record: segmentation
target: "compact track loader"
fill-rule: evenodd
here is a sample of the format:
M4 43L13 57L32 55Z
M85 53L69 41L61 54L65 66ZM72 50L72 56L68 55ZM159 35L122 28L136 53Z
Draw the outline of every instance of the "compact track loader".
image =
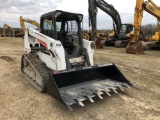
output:
M117 92L133 85L128 81L114 64L109 64L93 66L93 57L95 45L93 41L89 41L84 39L82 41L81 30L81 23L83 19L83 15L56 10L52 12L47 13L41 16L40 25L40 31L29 28L25 31L24 44L25 48L25 52L22 56L21 65L21 71L23 75L38 91L42 92L46 92L57 100L65 106L70 110L72 110L72 105L79 104L80 106L84 106L83 101L88 100L94 103L94 98L98 97L102 100L102 94L106 94L110 96L110 92Z

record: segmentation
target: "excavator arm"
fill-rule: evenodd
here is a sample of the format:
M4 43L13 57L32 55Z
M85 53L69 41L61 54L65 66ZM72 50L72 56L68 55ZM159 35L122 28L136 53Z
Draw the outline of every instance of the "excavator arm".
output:
M144 0L136 0L136 4L134 18L134 32L128 45L127 46L126 51L127 53L138 54L143 54L143 47L141 41L139 40L140 32L140 28L142 23L143 13L144 9L146 11L158 19L159 22L160 20L160 8L151 0L145 1L144 3Z
M37 22L33 20L27 18L23 18L21 15L19 20L20 22L21 28L23 31L24 33L26 30L26 28L24 23L26 22L31 24L37 27L37 29L40 29L40 24Z
M4 24L3 30L2 37L6 37L6 28L7 24Z
M3 30L2 37L6 37L6 28L9 28L14 34L15 32L15 30L13 28L6 24L4 24Z
M88 0L89 10L88 8L89 14L89 21L91 22L93 37L96 37L97 23L96 25L97 19L96 21L97 11L97 7L99 8L106 13L111 16L116 25L116 29L114 29L115 35L118 36L120 29L122 24L120 16L118 12L114 7L103 0Z
M155 17L157 18L157 19L158 33L157 31L159 40L160 38L160 7L155 4L152 0L148 0L149 2L146 2L145 4L145 8L144 9L149 13ZM152 4L152 6L148 3L150 2ZM158 40L157 39L157 41L158 41Z

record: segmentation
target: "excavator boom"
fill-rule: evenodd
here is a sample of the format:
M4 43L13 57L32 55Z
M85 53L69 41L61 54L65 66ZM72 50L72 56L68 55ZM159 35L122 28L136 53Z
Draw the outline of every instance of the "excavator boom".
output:
M89 11L88 9L89 13L89 16L92 27L93 36L95 37L96 35L97 26L96 24L97 8L97 7L99 8L106 13L111 16L116 25L116 29L114 31L116 36L118 36L120 29L122 24L120 16L118 12L114 7L115 6L113 6L109 4L103 0L88 0L89 6Z
M36 21L26 18L25 18L21 16L20 17L19 19L21 28L23 30L23 34L24 34L26 30L25 23L26 22L31 24L37 27L38 31L40 28L40 24Z
M14 34L16 30L13 29L13 28L6 24L4 24L3 30L2 37L6 37L6 28L9 28Z

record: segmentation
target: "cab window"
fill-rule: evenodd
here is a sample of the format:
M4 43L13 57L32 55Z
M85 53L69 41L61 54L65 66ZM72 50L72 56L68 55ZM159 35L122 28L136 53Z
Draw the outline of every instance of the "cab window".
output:
M62 29L61 28L62 22L56 22L56 28L58 32Z
M54 30L53 24L52 23L52 19L51 21L48 17L48 19L44 19L43 25L43 29L46 30Z

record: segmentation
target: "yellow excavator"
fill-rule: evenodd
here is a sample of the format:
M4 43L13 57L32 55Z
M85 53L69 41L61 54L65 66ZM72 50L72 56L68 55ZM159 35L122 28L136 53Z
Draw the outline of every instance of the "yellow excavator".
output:
M115 35L115 33L113 29L111 32L109 32L107 36L110 37L114 37Z
M6 35L6 28L10 29L12 31L13 35L10 35L16 37L19 32L20 31L18 31L14 29L10 26L8 24L4 24L2 36L1 34L1 37L7 37L9 35Z
M20 25L23 32L23 35L26 30L25 23L25 22L29 23L37 27L38 31L40 28L40 24L36 21L26 18L25 18L21 16L20 15L19 22L20 20Z
M104 35L105 36L103 31L99 30L97 30L97 37L103 39Z
M88 40L89 40L92 35L92 31L90 30L86 32L82 31L82 32L81 35L82 33L82 38ZM104 32L100 31L102 30L97 30L96 35L97 38L102 39L105 37Z
M89 40L90 36L89 37L89 32L84 32L82 29L81 34L83 39Z
M150 40L153 41L159 41L160 39L160 32L156 32L153 36L152 35Z
M135 54L143 54L144 52L143 53L143 48L149 45L150 43L149 44L145 43L147 44L142 44L142 43L139 38L140 38L140 29L142 21L143 16L143 12L144 10L148 12L150 14L157 18L158 21L160 21L160 7L155 4L152 0L149 0L144 2L144 0L136 0L136 4L134 18L134 31L130 41L126 48L126 52L128 53ZM156 41L154 42L158 45L160 44L160 40L159 39L156 43ZM159 30L159 25L158 28Z
M156 42L155 47L158 47L160 48L160 25L159 20L157 26L158 26L158 30L152 37L151 35L150 41L155 41ZM158 45L159 46L157 46L157 45Z

